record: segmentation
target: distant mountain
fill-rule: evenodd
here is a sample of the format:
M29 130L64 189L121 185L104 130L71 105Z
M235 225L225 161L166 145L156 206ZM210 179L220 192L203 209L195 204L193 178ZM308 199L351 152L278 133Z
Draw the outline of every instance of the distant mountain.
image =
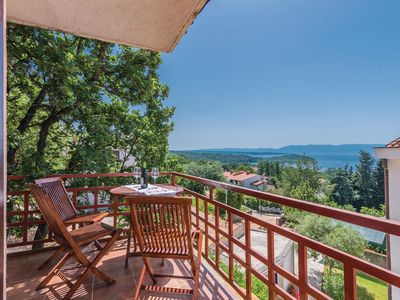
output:
M332 145L290 145L278 148L226 148L208 149L190 150L191 152L208 153L237 153L266 154L304 154L308 155L313 154L337 154L352 155L356 154L358 155L361 150L366 151L372 153L374 148L384 146L381 144L354 144Z
M258 154L254 155L246 155L234 153L210 152L200 152L196 150L191 150L187 151L170 151L174 154L183 156L190 160L194 161L205 160L212 160L219 161L226 164L240 164L242 163L253 164L253 165L262 160L266 159L263 153ZM293 154L281 154L277 155L272 153L271 157L268 157L268 160L275 161L279 161L285 163L294 163L299 159L304 157L303 155Z
M242 162L253 163L262 159L271 160L283 160L288 158L292 154L291 161L298 156L305 155L313 158L317 160L321 169L325 169L342 167L346 165L355 166L358 161L360 150L366 151L372 154L375 147L384 146L380 144L345 144L343 145L290 145L279 148L231 148L209 149L205 149L181 151L174 151L172 152L183 154L190 159L199 159L200 157L204 159L212 157L215 160L219 160L223 162Z

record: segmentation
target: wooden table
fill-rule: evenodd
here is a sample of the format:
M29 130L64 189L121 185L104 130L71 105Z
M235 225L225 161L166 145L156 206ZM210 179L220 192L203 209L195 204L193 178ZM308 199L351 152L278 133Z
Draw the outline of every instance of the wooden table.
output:
M128 230L128 242L125 263L125 267L126 269L128 265L128 261L129 257L138 256L140 255L140 252L136 250L136 242L135 237L132 233L132 223L130 219L130 226ZM143 193L141 193L124 186L114 188L109 191L113 195L122 197L130 195L141 195L144 197L148 197ZM167 184L154 184L152 185L158 186L169 189L175 191L175 194L178 195L182 194L184 191L183 187ZM133 236L134 245L134 249L132 252L130 251L131 245L131 240ZM157 196L161 197L166 196L161 194ZM153 197L157 195L152 195ZM172 195L167 195L170 196Z
M129 188L124 186L119 186L121 187L117 187L110 190L110 193L117 196L124 196L140 194L146 197L144 194L137 191L135 191ZM176 195L182 194L184 190L183 187L179 186L172 185L168 184L152 184L152 185L161 187L169 189L175 191ZM162 196L164 195L160 195L158 196ZM157 195L152 195L155 196Z

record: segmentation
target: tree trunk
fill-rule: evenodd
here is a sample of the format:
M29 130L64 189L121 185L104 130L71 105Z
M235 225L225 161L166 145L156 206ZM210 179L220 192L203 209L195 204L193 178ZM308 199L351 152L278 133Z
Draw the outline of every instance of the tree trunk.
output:
M54 115L50 115L46 120L42 122L40 128L39 137L37 145L37 154L38 152L39 156L43 156L44 155L46 143L49 132L50 126L56 122L57 121L57 117Z
M20 122L17 128L21 135L25 132L36 113L36 112L42 103L46 95L49 88L49 85L45 84L27 111L25 115ZM7 161L9 166L13 166L14 165L16 153L18 149L17 148L10 145L9 146L7 153Z
M18 129L20 133L24 133L26 129L27 129L37 110L40 106L46 95L49 88L49 86L48 85L44 85L35 100L29 108L24 117L21 121L17 129Z
M34 240L44 240L49 231L48 228L47 224L39 224L34 237ZM40 249L44 248L44 243L42 242L38 243L34 243L32 246L32 250L36 249Z

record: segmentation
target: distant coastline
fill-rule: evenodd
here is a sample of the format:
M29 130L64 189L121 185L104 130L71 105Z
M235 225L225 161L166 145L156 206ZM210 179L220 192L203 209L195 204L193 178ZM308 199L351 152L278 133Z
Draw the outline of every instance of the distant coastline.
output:
M380 144L345 144L343 145L290 145L279 148L231 148L209 149L187 150L172 150L171 153L184 156L191 160L216 160L222 163L244 163L255 164L261 160L281 161L285 163L292 163L304 156L316 159L321 169L324 170L331 168L338 168L348 165L353 167L357 164L360 151L365 151L372 154L375 147L384 146Z

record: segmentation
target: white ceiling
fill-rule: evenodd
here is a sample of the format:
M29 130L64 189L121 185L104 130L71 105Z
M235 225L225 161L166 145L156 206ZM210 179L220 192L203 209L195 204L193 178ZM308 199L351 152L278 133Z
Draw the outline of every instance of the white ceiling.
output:
M66 32L85 37L152 50L163 52L168 52L172 51L205 5L208 0L7 0L7 20L16 23Z

